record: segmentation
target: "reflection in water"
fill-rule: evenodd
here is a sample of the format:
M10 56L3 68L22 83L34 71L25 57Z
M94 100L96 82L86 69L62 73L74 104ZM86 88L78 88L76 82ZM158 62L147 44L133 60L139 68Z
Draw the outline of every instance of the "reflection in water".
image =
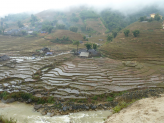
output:
M0 103L0 115L3 115L8 118L13 118L17 120L17 123L103 123L104 119L108 118L106 117L112 114L109 110L107 111L89 111L74 113L69 114L71 115L67 115L59 116L49 117L49 114L45 115L47 116L43 116L39 113L41 112L35 112L32 105L28 105L23 103L15 102L16 103L8 104Z

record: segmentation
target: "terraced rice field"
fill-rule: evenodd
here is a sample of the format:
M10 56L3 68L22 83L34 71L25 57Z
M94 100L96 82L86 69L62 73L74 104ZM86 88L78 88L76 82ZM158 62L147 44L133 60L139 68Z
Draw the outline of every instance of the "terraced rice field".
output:
M121 61L114 60L107 58L85 59L75 58L71 60L63 62L59 65L56 65L56 67L48 69L49 68L40 69L45 66L53 63L55 61L44 59L45 58L33 60L24 60L20 58L17 58L17 62L14 68L12 68L5 66L1 63L0 66L0 91L17 92L22 91L32 93L38 96L43 96L50 95L57 98L78 98L82 99L92 95L98 95L108 93L115 91L121 91L139 88L152 87L159 87L164 86L163 82L164 76L161 68L156 66L152 66L151 64L141 64L145 67L138 69L134 67L128 67L123 65ZM41 71L40 80L33 79L33 74L40 70Z

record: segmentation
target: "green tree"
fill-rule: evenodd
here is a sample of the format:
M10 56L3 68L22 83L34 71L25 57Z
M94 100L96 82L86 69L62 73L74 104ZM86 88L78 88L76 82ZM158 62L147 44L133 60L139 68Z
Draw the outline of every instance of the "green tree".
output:
M140 17L139 21L140 19L140 22L144 21L144 17Z
M136 38L139 34L141 32L138 30L134 30L133 33L133 34Z
M78 47L80 43L78 42L80 41L73 41L73 45L76 45L77 47L77 54L78 52Z
M33 31L33 35L36 36L39 34L35 31L34 33Z
M113 40L113 36L108 35L107 37L107 41L110 42Z
M93 45L93 49L96 50L98 46L96 46L98 45L94 43Z
M130 30L126 29L125 31L124 29L124 33L127 38L130 32Z
M57 29L65 29L65 25L63 24L58 24L56 25Z
M91 49L92 48L92 44L90 43L85 43L87 44L83 44L86 46L87 50Z
M19 28L23 27L24 26L21 21L18 21L17 23Z
M27 34L25 30L23 30L21 31L22 35L26 35Z
M83 39L86 40L86 36L83 36Z
M117 36L117 31L112 31L112 34L114 38Z
M4 32L6 28L4 25L3 27L1 27L2 34L4 34Z
M42 31L47 31L45 32L51 33L53 28L53 26L49 25L43 25L42 27Z
M70 31L75 32L77 32L78 31L78 27L70 27Z
M159 14L155 14L155 15L154 19L158 21L161 19L161 18Z

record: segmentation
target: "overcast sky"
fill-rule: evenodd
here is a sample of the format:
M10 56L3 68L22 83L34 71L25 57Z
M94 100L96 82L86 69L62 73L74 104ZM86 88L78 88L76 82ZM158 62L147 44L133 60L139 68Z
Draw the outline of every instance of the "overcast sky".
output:
M99 8L101 10L104 8L111 7L115 9L122 9L129 10L129 11L134 8L139 9L143 7L143 6L155 4L164 5L164 0L80 0L82 1L76 0L25 0L4 0L0 2L0 16L2 16L6 15L10 13L30 12L37 12L49 9L61 9L59 10L65 9L71 6L82 5L86 4L92 6Z

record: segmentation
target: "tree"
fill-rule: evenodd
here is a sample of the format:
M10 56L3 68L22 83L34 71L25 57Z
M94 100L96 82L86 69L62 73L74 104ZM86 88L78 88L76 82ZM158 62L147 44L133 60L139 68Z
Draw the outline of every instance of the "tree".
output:
M25 30L23 30L21 31L22 35L26 35L27 34Z
M161 19L161 18L159 14L155 14L155 15L154 19L158 21Z
M78 42L80 41L73 41L73 45L76 45L77 47L77 54L78 52L78 47L80 43Z
M83 39L86 40L86 36L83 36Z
M78 31L78 27L70 27L70 31L75 32L77 32Z
M36 36L39 34L35 31L34 33L33 31L33 35Z
M139 34L141 32L138 30L134 30L133 33L133 34L136 38Z
M43 25L42 27L42 31L47 31L45 32L51 33L53 28L53 26L49 25Z
M65 29L65 25L63 24L58 24L56 25L57 29Z
M98 46L96 46L98 45L94 43L93 45L93 49L96 50Z
M130 32L130 30L126 29L125 31L124 29L124 33L127 38Z
M24 26L21 21L18 21L17 23L19 28L24 27Z
M83 44L86 46L87 50L91 49L92 48L92 44L90 43L85 43L87 44Z
M140 19L140 22L144 21L144 17L140 17L139 21Z
M113 40L113 36L108 35L107 38L108 43L109 42Z
M6 28L4 25L3 27L1 27L2 34L4 34L4 32Z
M114 38L117 36L117 31L112 31L112 34Z

